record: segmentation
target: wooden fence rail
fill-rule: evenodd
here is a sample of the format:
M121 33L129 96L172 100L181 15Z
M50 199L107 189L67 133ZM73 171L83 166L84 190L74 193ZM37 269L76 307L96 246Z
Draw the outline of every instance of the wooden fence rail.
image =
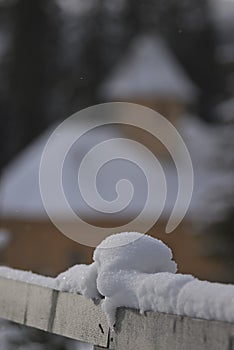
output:
M205 320L153 312L148 312L142 315L136 310L122 308L118 310L115 332L109 329L105 316L100 307L80 295L69 293L60 292L56 290L20 281L0 277L0 317L15 322L53 333L94 344L94 349L101 349L105 348L119 350L135 349L156 350L234 350L234 324L223 322Z

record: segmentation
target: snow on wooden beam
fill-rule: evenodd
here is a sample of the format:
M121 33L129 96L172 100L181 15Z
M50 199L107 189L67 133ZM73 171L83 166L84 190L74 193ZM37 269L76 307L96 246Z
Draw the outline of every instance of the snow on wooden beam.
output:
M170 349L177 350L234 350L234 324L225 322L205 320L153 312L147 312L141 316L137 310L123 309L118 309L115 330L110 332L105 316L100 307L78 294L60 292L53 289L25 282L0 277L0 317L22 324L53 333L94 344L94 349L101 349L106 348L118 350L132 349L137 350L166 350Z

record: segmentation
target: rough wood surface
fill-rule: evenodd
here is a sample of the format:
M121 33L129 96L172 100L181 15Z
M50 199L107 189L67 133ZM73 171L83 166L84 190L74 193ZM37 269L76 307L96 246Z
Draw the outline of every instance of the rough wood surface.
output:
M106 348L108 343L109 329L105 316L100 307L95 305L91 300L87 300L83 296L75 294L59 292L55 290L27 283L21 281L17 281L0 277L0 317L22 324L30 326L64 336L102 346Z
M205 320L153 312L148 312L141 316L137 310L123 309L118 309L115 330L110 331L101 308L80 295L60 292L52 289L0 277L0 317L22 324L94 344L96 349L108 348L118 350L143 350L211 350L234 350L234 324L223 322Z
M211 350L234 350L234 324L223 322L205 320L153 312L148 312L144 315L140 315L138 311L127 309L119 309L117 318L116 331L113 337L113 343L112 348L117 350L128 349L140 350L144 349L151 350Z

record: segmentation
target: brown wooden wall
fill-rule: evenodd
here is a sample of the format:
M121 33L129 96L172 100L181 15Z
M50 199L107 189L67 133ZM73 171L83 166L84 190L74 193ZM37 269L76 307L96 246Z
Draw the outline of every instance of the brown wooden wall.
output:
M2 223L3 227L8 228L12 233L12 240L6 250L0 254L1 263L16 268L29 270L48 275L54 276L71 266L77 263L90 263L92 260L92 256L94 248L84 246L71 240L57 230L55 226L48 221L23 221L9 220ZM172 248L175 261L178 263L178 272L192 274L197 277L213 281L229 281L230 276L223 262L213 258L202 256L202 236L196 235L193 231L193 227L189 222L185 222L178 227L172 234L165 234L165 223L161 221L156 226L151 229L150 234L164 241L168 246Z

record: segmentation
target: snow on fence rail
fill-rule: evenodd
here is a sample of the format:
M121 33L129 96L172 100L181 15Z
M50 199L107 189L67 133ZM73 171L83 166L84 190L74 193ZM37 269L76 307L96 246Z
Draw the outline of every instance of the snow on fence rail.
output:
M141 316L137 310L119 308L117 314L115 330L110 330L104 313L98 305L78 294L58 291L54 289L17 280L0 277L0 317L25 325L53 333L94 344L94 349L104 349L102 348L121 350L131 349L164 350L168 349L193 350L226 350L234 350L234 323L213 321L153 312L147 312Z

